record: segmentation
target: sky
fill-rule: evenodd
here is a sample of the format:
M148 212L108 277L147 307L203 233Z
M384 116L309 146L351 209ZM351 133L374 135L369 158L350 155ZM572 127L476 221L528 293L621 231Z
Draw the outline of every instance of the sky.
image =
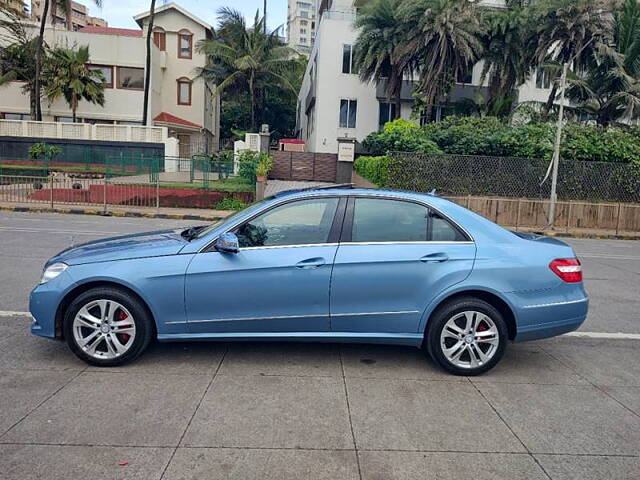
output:
M132 17L139 13L148 11L150 4L150 0L104 0L102 9L96 7L92 0L75 0L88 6L92 16L105 18L111 27L130 28L139 28ZM216 26L215 13L220 7L226 6L240 10L246 17L252 21L257 9L263 10L263 0L174 0L174 2L215 27ZM272 29L286 23L287 7L287 0L267 0L267 15L268 27ZM170 1L157 0L155 5L160 6Z

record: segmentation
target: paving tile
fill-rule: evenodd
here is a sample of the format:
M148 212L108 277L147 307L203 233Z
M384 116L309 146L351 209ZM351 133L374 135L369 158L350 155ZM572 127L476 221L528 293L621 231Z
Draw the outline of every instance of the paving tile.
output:
M640 387L602 387L608 394L640 416Z
M546 353L538 346L528 343L509 345L502 360L490 371L480 376L473 377L472 382L479 382L524 383L547 384L586 385L588 382L562 363Z
M640 458L601 456L576 456L554 455L534 455L553 480L600 480L604 479L627 480L637 480L640 476Z
M219 373L226 375L274 375L297 376L329 376L338 377L342 375L338 347L337 345L331 344L264 342L256 343L252 342L246 343L231 343L229 349Z
M16 422L25 416L39 404L74 377L77 373L72 371L62 372L22 371L0 371L0 436Z
M640 342L636 341L607 340L573 339L569 340L562 338L551 340L543 344L544 350L563 362L595 384L606 386L640 386Z
M346 400L342 378L311 377L257 376L248 377L219 375L206 395L185 436L183 446L298 448L326 448L335 449L354 448L350 430Z
M348 378L347 383L352 422L358 449L378 449L460 451L470 451L521 452L525 450L471 383L431 381L357 379Z
M156 446L169 446L177 444L210 380L206 375L158 375L86 372L82 374L41 406L1 439L6 443L33 443Z
M150 480L159 479L174 449L168 448L100 447L90 446L26 445L0 445L0 477L4 480L64 480L77 479L106 480ZM128 462L127 466L120 466L119 462Z
M479 382L478 387L527 447L535 453L584 454L637 454L640 450L640 419L603 393L591 386L489 384Z
M133 362L120 366L111 368L97 367L89 367L88 371L98 371L103 372L107 371L124 372L139 372L165 374L205 374L209 375L216 371L227 347L226 343L210 342L197 342L189 343L178 342L174 343L157 343L150 345L149 349Z
M194 480L198 479L215 480L298 480L308 478L319 480L339 480L359 479L355 451L259 449L243 449L179 448L162 480Z
M405 452L377 452L366 451L359 454L363 480L407 480L411 479L432 480L457 480L462 479L485 480L547 480L543 472L528 454L449 453Z
M406 379L427 380L467 381L464 377L453 376L438 368L432 360L421 350L410 347L379 345L343 345L342 352L345 376L355 378Z
M79 359L70 351L65 342L58 340L38 337L26 331L9 338L7 343L3 344L0 349L0 370L73 370L78 371L86 368L87 364Z

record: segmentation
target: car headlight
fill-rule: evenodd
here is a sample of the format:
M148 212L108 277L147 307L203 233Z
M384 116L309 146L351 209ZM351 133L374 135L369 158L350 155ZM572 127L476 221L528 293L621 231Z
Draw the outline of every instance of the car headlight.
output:
M65 271L68 267L68 265L64 263L54 263L46 268L43 273L42 278L39 284L43 284L49 281L54 279Z

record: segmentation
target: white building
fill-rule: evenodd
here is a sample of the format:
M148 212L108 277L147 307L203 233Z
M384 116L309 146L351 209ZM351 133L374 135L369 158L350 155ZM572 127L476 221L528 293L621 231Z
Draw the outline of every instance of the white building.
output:
M298 98L297 125L298 137L306 141L305 151L325 153L338 153L338 140L353 139L359 142L372 132L377 131L394 116L395 106L387 100L383 85L373 82L366 84L361 82L353 66L353 50L358 34L353 25L357 9L368 0L319 0L317 17L318 25L316 36ZM487 89L479 83L483 64L479 61L466 78L460 78L450 93L451 103L465 97L473 98ZM549 84L534 77L518 88L518 101L546 101L550 93ZM413 96L413 82L406 81L402 89L401 97L402 103L401 118L412 119ZM434 107L434 119L439 120L448 106L441 105ZM497 7L504 7L504 0L486 0L481 3Z
M212 30L211 26L174 3L169 3L156 9L153 36L149 112L148 123L152 125L168 127L170 136L177 137L180 143L180 156L216 151L219 143L219 121L220 107L219 98L213 96L213 87L197 75L197 68L205 65L205 57L194 48L198 41L210 38ZM149 13L141 13L134 18L140 26L141 30L89 26L76 31L69 31L51 26L46 29L46 42L50 45L73 46L89 45L91 67L102 70L106 81L104 108L81 100L76 114L82 123L133 125L142 123L146 35ZM29 95L23 92L21 81L0 87L0 119L29 120ZM71 110L63 98L50 103L46 100L42 100L43 120L62 122L71 122Z
M288 46L303 55L308 55L314 43L316 31L317 0L288 0L287 24L286 33L286 42Z

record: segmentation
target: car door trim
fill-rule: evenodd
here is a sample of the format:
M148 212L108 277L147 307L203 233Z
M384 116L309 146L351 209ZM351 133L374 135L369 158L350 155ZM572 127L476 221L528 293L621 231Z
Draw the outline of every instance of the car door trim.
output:
M394 314L394 315L407 314L411 314L422 313L417 310L402 310L400 311L390 311L368 312L344 313L330 313L331 318L332 317L359 316L389 315Z

